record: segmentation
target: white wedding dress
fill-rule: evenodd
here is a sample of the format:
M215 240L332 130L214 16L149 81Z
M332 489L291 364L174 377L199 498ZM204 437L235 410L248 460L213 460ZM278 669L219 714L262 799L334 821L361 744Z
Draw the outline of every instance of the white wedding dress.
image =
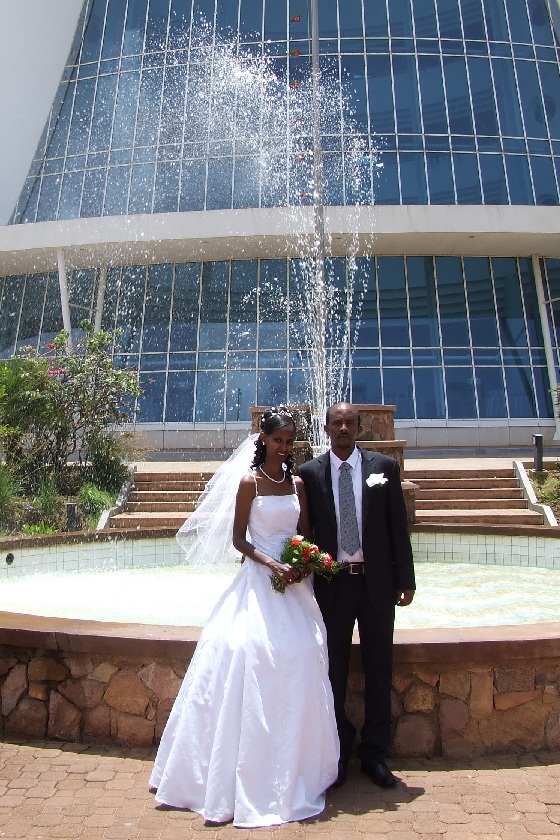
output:
M325 629L309 578L288 587L283 595L272 589L269 569L248 558L217 603L205 627L162 736L150 781L158 802L199 812L209 822L231 822L238 827L268 826L312 817L324 810L326 789L336 779L339 747L327 661ZM295 495L254 497L248 525L252 544L277 559L286 538L296 533L299 514L299 498Z

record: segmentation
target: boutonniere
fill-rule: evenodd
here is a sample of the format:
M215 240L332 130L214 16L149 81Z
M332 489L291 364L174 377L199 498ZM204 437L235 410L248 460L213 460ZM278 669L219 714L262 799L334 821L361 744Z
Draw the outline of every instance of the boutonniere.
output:
M367 487L381 486L389 480L381 473L371 473L366 480Z

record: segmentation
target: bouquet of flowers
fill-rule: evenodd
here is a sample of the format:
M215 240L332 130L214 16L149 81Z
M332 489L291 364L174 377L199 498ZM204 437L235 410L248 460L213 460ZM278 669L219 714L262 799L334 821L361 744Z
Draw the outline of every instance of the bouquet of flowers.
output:
M329 579L340 570L341 564L337 562L326 552L322 552L317 546L300 535L295 535L287 539L279 559L281 563L288 564L303 574L315 573ZM271 579L273 590L284 594L287 584L272 574Z

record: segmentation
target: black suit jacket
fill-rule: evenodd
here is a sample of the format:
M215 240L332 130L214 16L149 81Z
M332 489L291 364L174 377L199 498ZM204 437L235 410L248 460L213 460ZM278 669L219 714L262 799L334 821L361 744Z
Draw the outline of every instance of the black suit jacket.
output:
M374 608L384 614L388 620L394 615L395 591L399 589L415 589L415 576L404 497L402 491L399 466L394 459L376 452L360 449L362 460L362 546L369 594ZM321 549L327 551L336 559L337 551L337 528L331 474L330 451L305 463L297 470L305 485L311 522L315 541ZM334 597L335 587L331 587L328 581L316 575L315 580L316 595L322 608L328 608L329 598ZM382 485L367 486L367 478L373 473L382 473L388 480Z

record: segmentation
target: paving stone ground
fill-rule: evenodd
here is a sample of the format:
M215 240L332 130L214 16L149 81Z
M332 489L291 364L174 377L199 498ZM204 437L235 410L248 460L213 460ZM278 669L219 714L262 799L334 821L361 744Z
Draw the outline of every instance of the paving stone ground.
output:
M400 779L396 788L387 792L376 787L352 764L347 785L328 794L326 811L316 819L265 829L236 829L231 826L206 825L200 816L188 811L159 810L147 787L154 751L43 741L20 741L0 743L0 837L9 840L65 840L70 837L89 840L227 840L232 837L265 840L305 840L316 836L324 840L449 840L548 840L560 837L560 753L538 753L522 756L494 756L473 760L396 760L389 763Z

